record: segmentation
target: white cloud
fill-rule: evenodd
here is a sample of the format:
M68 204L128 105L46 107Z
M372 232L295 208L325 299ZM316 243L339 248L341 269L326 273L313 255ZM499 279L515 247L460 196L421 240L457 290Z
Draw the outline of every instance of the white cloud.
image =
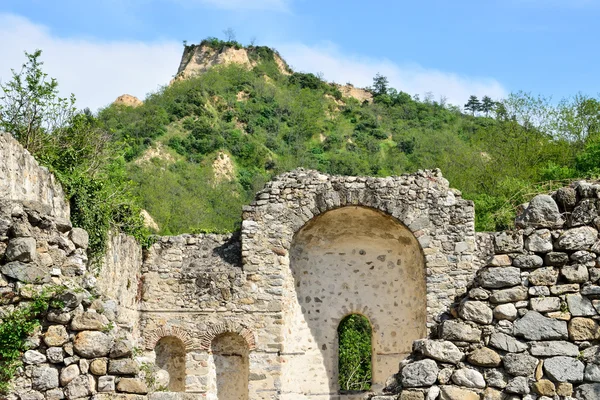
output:
M62 97L74 93L77 98L77 107L88 107L94 110L108 104L121 94L128 93L143 99L146 94L167 83L176 72L182 51L181 42L165 41L148 43L132 41L115 41L111 42L92 39L83 39L61 38L54 35L44 26L37 25L22 17L0 13L0 36L2 40L2 57L0 57L0 81L5 82L11 79L11 68L18 70L25 61L24 51L32 52L36 49L42 49L43 70L50 76L57 79Z
M35 24L23 17L0 13L0 36L2 40L2 56L0 60L0 80L6 83L11 77L10 68L18 69L25 60L24 50L31 52L38 48L43 50L44 71L58 80L62 97L72 93L76 94L78 108L88 107L94 110L107 105L120 95L127 93L143 99L148 93L169 82L176 72L182 51L181 42L169 41L150 42L126 41L104 41L93 39L61 38L51 33L46 27ZM333 45L309 46L289 43L275 46L292 67L300 71L317 73L322 72L327 80L343 83L350 82L359 87L370 86L376 73L387 76L391 86L411 94L433 93L436 99L443 95L453 104L463 105L470 94L500 98L506 96L507 92L499 82L491 78L471 77L422 67L416 64L399 65L385 59L376 59L344 54Z
M430 91L436 100L445 95L449 103L463 106L470 95L482 96L487 95L495 99L499 99L507 96L507 91L500 82L492 78L467 76L435 69L425 68L417 64L406 64L400 65L386 59L376 59L344 54L334 45L328 44L312 47L301 44L283 44L276 47L287 62L291 65L294 70L317 73L321 72L326 80L344 84L348 82L360 87L372 86L373 77L378 73L388 78L390 86L410 94L418 94L422 96Z
M229 10L264 10L282 12L288 12L289 10L290 0L171 0L186 5L204 5L215 8Z

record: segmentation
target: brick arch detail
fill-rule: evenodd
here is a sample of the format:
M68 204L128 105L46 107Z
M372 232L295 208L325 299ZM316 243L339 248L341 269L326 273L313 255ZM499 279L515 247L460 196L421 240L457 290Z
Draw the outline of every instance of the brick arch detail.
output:
M192 349L194 343L193 339L189 333L184 329L180 327L167 325L163 325L151 331L146 340L146 348L150 350L154 349L159 340L165 337L173 337L177 338L182 341L185 347L185 350L188 351Z
M204 350L210 350L211 344L215 337L225 333L235 333L240 335L246 343L250 351L256 349L256 342L254 332L245 326L236 322L230 321L227 321L209 326L200 336L200 348Z

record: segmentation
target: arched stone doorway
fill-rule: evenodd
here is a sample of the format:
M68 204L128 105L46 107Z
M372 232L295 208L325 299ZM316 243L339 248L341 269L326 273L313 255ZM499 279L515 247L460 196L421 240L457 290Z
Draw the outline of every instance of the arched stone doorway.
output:
M176 337L172 336L167 336L160 339L155 346L156 361L155 363L158 368L167 371L169 375L169 381L168 385L165 389L170 392L184 392L186 380L186 350L183 341Z
M358 206L348 206L328 211L312 219L295 234L290 249L290 275L284 283L283 294L286 300L283 308L284 330L283 355L287 358L283 368L282 387L291 399L296 392L297 398L326 398L340 393L338 377L337 329L341 320L349 314L356 313L369 316L373 331L373 366L372 389L377 390L383 387L387 378L397 372L399 362L410 353L413 341L426 335L426 292L424 259L420 245L411 231L392 217L377 210Z
M228 332L220 334L213 339L211 343L211 359L210 366L212 383L209 390L209 398L216 400L248 400L249 396L249 349L246 341L240 334Z

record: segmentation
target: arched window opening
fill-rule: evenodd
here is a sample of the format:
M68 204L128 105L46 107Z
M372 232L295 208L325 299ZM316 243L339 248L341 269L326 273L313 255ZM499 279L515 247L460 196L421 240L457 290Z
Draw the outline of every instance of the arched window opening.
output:
M365 317L358 314L351 314L343 319L338 326L338 344L339 348L338 371L339 371L338 380L340 391L365 391L371 389L372 377L372 329L369 320Z
M185 392L186 364L186 352L184 343L179 338L168 336L160 339L155 347L156 361L156 365L158 368L167 372L169 377L169 383L165 389L171 392Z
M211 344L211 351L213 356L216 379L216 394L217 399L232 400L248 400L249 396L248 383L249 385L249 350L246 342L243 337L235 333L224 333L214 338Z

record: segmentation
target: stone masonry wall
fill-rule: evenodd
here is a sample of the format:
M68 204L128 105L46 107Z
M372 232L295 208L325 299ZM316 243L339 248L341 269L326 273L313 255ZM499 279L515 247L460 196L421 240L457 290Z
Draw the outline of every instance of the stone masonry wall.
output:
M481 245L491 236L493 247L484 247L488 251L494 251L478 274L468 293L451 310L452 317L443 321L431 338L415 341L411 358L402 364L396 381L390 382L389 391L402 394L377 397L381 399L476 400L517 399L540 400L577 398L583 400L600 399L600 242L598 238L600 194L600 185L579 182L570 187L561 189L551 196L541 195L534 198L517 221L518 230L481 236Z
M9 134L0 132L0 198L21 202L34 203L39 212L67 221L71 218L69 205L65 198L62 188L57 182L54 176L45 168L40 166L30 154Z

